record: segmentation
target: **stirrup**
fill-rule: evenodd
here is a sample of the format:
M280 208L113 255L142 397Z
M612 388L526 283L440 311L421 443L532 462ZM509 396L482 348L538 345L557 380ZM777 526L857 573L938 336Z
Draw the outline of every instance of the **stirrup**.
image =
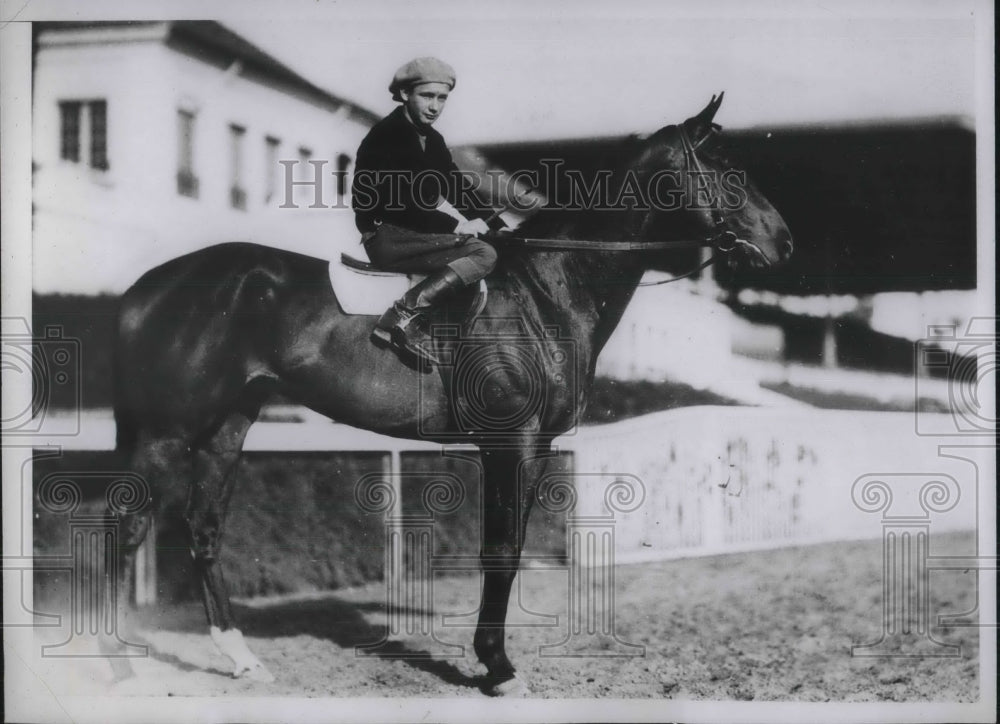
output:
M393 349L399 354L422 359L433 365L440 365L440 360L432 349L433 338L421 327L426 320L423 311L418 312L400 319L391 330L391 342ZM416 334L418 338L413 340L410 336L411 333Z
M412 340L407 337L404 331L397 327L393 331L391 344L393 349L398 354L424 360L432 365L438 365L442 362L432 349L432 338L425 335L419 340Z
M412 311L400 306L398 300L384 312L378 320L371 334L372 341L388 345L392 345L392 334L395 329L399 327L401 323L408 323L421 313L418 311Z
M381 316L371 334L372 341L381 346L388 346L401 357L411 357L425 360L433 365L440 364L440 360L429 347L432 341L430 336L421 332L421 341L411 340L407 335L407 329L413 324L419 325L421 321L420 317L424 314L424 310L410 310L395 304Z

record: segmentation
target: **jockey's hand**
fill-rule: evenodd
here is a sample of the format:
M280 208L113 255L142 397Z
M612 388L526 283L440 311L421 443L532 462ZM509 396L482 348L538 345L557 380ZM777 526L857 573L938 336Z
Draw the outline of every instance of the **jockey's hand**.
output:
M455 229L455 234L462 235L468 235L477 236L481 234L485 234L489 232L489 228L485 221L477 218L478 219L470 219L459 223Z

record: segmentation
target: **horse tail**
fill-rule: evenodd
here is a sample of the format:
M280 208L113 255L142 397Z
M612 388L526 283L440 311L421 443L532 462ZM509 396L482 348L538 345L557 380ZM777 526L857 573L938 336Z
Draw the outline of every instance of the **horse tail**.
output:
M116 441L115 450L126 465L131 458L136 448L138 440L138 423L136 417L126 404L123 386L123 331L122 327L123 313L126 301L125 294L119 300L118 312L116 316L115 331L112 347L114 351L112 356L113 392L113 412L116 425Z
M127 460L135 450L138 438L138 431L135 418L124 406L118 405L117 400L113 411L116 424L116 451L122 458Z

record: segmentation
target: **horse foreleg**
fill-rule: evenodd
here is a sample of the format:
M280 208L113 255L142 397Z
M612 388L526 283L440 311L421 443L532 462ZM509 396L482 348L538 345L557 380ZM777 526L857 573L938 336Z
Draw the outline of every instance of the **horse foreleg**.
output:
M479 659L488 669L487 693L494 695L507 695L525 692L527 688L516 672L505 651L505 624L511 589L519 566L528 516L538 479L544 469L546 459L541 457L545 450L537 445L525 445L512 449L484 449L482 454L485 476L481 561L483 572L482 603L474 641L474 648Z
M264 682L272 682L274 677L249 649L235 624L219 558L225 518L245 435L253 421L242 415L233 415L204 447L198 450L195 457L194 472L187 512L195 570L201 585L206 615L212 640L222 654L228 657L234 664L233 677L245 677Z

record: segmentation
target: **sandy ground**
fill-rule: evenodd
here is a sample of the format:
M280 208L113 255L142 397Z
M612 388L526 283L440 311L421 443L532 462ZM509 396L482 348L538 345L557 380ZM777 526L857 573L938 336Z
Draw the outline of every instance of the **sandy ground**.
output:
M608 637L573 635L564 650L539 648L562 642L569 631L566 570L527 570L512 600L512 621L537 625L511 627L507 650L535 697L582 697L869 702L937 701L972 702L978 698L978 628L931 626L934 639L961 647L959 655L948 659L922 656L903 658L851 656L851 646L878 640L882 627L882 548L880 540L833 544L618 567L614 583L614 621L619 644ZM250 647L277 677L273 684L231 679L227 659L217 653L208 637L200 604L166 606L139 612L137 634L150 646L150 657L135 659L136 677L112 685L109 669L103 661L47 660L43 667L54 691L178 696L240 694L263 696L481 697L481 670L471 650L473 628L442 625L442 614L474 612L478 604L479 575L470 574L436 579L433 588L434 636L411 635L390 641L379 653L359 654L354 647L379 641L386 631L385 587L380 585L316 595L243 602L236 609ZM976 573L951 571L930 573L930 618L976 610ZM973 536L958 534L933 538L932 553L970 554ZM436 657L399 658L399 654L422 654ZM918 650L910 640L899 651ZM932 644L922 652L941 653Z

